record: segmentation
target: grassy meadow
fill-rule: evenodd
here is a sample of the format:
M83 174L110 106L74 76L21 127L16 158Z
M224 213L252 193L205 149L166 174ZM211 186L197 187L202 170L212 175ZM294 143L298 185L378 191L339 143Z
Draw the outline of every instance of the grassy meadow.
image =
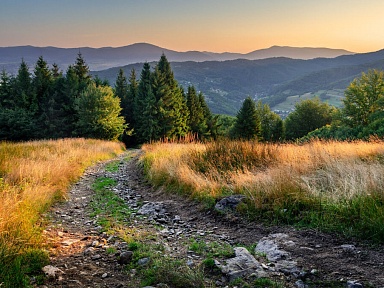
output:
M201 200L211 207L219 199L230 194L243 194L247 196L246 202L238 206L238 210L252 219L257 219L273 224L286 224L318 228L324 231L335 231L346 237L355 237L379 243L384 241L384 142L380 141L333 142L315 141L304 144L269 144L253 142L225 141L202 144L155 143L142 146L146 154L141 159L148 178L156 185L166 185L170 191L185 193Z
M26 275L40 271L42 265L46 264L48 259L42 248L41 232L44 226L42 214L56 201L65 199L69 186L77 180L87 167L98 161L110 158L122 152L124 147L120 143L97 140L73 139L63 139L65 140L37 141L17 143L0 142L0 192L2 201L0 203L0 287L22 287L27 286L29 281Z

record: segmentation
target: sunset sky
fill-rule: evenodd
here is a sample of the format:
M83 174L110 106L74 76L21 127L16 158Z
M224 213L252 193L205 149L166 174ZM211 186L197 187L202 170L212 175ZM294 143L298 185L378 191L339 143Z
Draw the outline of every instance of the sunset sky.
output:
M140 42L145 42L173 50L182 51L194 50L218 52L247 52L276 45L282 46L339 48L357 52L369 52L384 49L384 0L223 0L108 0L0 0L0 47L25 45L67 47L118 47Z

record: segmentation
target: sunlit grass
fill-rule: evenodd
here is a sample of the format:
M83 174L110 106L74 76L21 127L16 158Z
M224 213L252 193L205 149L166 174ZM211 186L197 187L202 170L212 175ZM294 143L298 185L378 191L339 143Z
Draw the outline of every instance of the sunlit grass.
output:
M229 141L204 144L166 144L156 143L144 146L145 155L142 160L148 177L155 185L166 185L176 191L187 193L197 198L216 200L229 194L243 194L247 196L247 203L238 208L249 215L273 222L314 226L327 230L338 230L348 236L356 236L377 241L384 240L384 143L380 141L333 142L315 141L305 144L269 144L250 142Z
M11 270L12 261L16 259L26 251L41 247L42 213L55 201L66 198L68 187L79 178L86 168L97 161L110 158L122 152L124 147L120 143L95 140L75 139L66 139L53 141L37 141L22 143L16 143L0 142L0 192L1 196L0 211L0 286L2 281L14 281L18 275L11 275L10 279L6 280ZM23 287L23 275L20 275L19 284L4 282L3 287ZM2 263L6 263L10 270Z

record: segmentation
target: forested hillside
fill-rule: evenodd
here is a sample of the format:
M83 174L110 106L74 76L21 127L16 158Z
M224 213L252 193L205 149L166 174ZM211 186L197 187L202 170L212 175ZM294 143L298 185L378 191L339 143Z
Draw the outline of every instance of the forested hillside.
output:
M331 59L321 58L309 60L301 60L285 58L273 58L253 61L247 60L193 62L172 62L171 66L174 72L176 80L185 88L192 84L197 90L203 93L212 112L226 114L235 115L244 99L249 96L255 99L261 99L264 103L268 103L272 109L290 96L301 95L308 92L317 95L335 89L345 89L352 80L370 69L383 69L384 50L376 52L343 56ZM119 68L113 68L91 73L103 79L108 79L109 83L114 83ZM133 68L139 69L143 64L134 64L121 67L126 74ZM294 108L292 103L290 109Z

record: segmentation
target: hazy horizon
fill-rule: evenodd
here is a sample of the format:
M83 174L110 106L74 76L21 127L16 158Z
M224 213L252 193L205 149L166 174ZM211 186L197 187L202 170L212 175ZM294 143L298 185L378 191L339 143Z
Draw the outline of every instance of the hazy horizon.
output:
M322 1L306 0L271 0L267 2L259 0L201 0L191 1L181 0L177 1L165 0L160 1L146 0L139 1L125 0L106 1L100 0L84 0L80 1L68 0L60 2L46 0L26 1L2 0L2 8L0 12L0 47L7 47L28 45L42 47L78 48L83 47L99 48L104 47L120 47L138 43L147 43L176 51L196 51L246 53L275 46L342 49L358 53L377 51L384 48L384 19L381 14L384 8L384 2L380 0L326 0Z
M132 43L120 46L109 46L93 47L89 46L67 47L63 47L48 45L50 46L41 46L26 44L26 45L4 46L0 46L0 48L17 47L21 47L30 46L40 48L47 48L49 47L63 49L74 49L89 48L93 49L112 48L118 48L125 47L138 44L146 44L178 52L195 52L193 51L212 53L232 53L245 54L253 52L259 50L264 50L269 49L275 47L289 48L320 49L326 49L345 50L349 52L355 53L355 51L351 51L346 49L340 48L318 47L302 47L294 46L278 45L274 45L267 47L260 48L251 50L246 52L230 51L217 52L204 50L183 50L185 51L178 50L174 50L168 47L161 46L154 43L144 42L135 42L137 43ZM376 52L374 51L366 51L369 52Z

